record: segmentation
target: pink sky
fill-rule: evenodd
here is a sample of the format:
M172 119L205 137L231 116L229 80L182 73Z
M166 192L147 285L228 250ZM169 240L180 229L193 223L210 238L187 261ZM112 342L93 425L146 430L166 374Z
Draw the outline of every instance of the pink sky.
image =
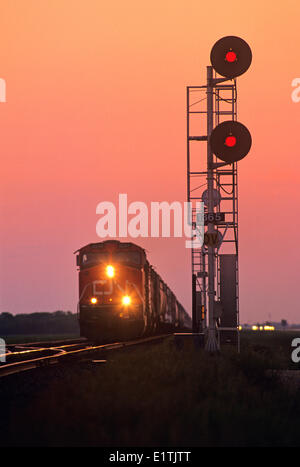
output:
M239 163L240 276L240 313L242 322L286 319L290 322L300 322L298 298L299 260L299 159L300 137L299 127L300 103L291 102L292 80L300 76L299 53L299 2L287 0L282 5L272 1L217 1L210 5L199 1L126 1L104 2L97 0L54 0L50 2L28 0L24 2L7 2L1 6L0 25L1 36L0 75L7 83L7 103L0 103L1 147L1 189L0 310L12 313L63 310L75 311L78 293L74 251L85 244L102 240L96 235L96 206L101 201L117 201L118 193L128 193L128 201L186 201L186 85L203 85L211 47L222 35L242 36L252 46L253 58L251 68L238 79L238 117L251 131L253 142L251 153ZM136 242L147 249L149 259L189 311L191 286L190 252L184 248L184 239L140 239Z

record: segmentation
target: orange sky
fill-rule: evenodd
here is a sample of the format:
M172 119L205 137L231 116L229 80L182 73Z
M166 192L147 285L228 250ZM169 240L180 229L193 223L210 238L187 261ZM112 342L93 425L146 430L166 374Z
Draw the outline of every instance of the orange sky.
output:
M101 200L117 201L118 193L128 193L128 201L185 201L186 193L186 86L204 84L211 46L224 35L237 35L245 39L252 47L253 61L249 70L238 79L238 117L251 131L253 142L252 151L239 164L240 252L240 306L242 322L268 319L300 322L298 301L299 227L299 159L300 137L299 126L300 104L291 102L292 80L300 76L299 53L299 2L247 1L212 2L164 0L140 1L53 0L49 2L34 0L2 1L0 19L0 75L7 83L7 103L0 103L1 147L1 237L0 264L1 294L0 311L19 312L50 311L60 309L76 311L77 278L73 251L87 243L100 240L96 234L96 206ZM137 243L147 248L150 261L189 310L190 304L190 252L184 248L183 241L163 239L138 239Z

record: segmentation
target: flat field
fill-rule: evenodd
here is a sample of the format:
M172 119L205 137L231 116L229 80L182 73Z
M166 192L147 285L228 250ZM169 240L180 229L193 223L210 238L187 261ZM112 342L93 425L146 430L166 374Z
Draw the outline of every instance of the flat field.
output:
M69 366L58 366L25 372L0 379L0 393L2 405L0 426L2 446L165 446L300 446L300 393L298 376L300 365L291 361L292 339L300 336L300 332L242 332L241 334L241 353L237 354L236 349L224 346L220 354L211 356L202 349L195 349L192 342L186 343L181 350L177 350L172 337L162 342L98 354L94 359L107 359L107 363L92 363L91 359L73 363ZM294 377L285 384L281 377L282 370L288 370Z

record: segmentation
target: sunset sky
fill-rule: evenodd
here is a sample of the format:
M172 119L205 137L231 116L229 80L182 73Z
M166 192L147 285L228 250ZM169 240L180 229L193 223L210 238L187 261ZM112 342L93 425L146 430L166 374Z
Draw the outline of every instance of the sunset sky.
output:
M244 1L210 2L174 0L134 0L105 2L101 0L2 0L0 16L0 78L6 79L7 103L0 103L1 165L0 311L13 313L64 310L76 311L78 288L74 251L88 243L102 241L96 234L96 205L103 200L117 203L119 193L128 193L128 201L186 201L186 86L204 84L211 48L218 39L227 35L240 36L250 44L253 55L252 66L238 80L238 119L249 128L254 143L249 155L239 163L240 307L240 322L286 319L290 322L300 322L299 303L299 234L300 104L292 101L292 80L300 76L299 27L300 1ZM190 251L184 247L184 239L139 239L135 242L147 249L149 259L189 312L191 304L191 278Z

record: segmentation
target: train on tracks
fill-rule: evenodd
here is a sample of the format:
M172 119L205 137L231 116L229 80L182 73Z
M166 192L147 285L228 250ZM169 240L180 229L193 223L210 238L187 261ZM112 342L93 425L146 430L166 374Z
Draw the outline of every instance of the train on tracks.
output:
M76 261L79 273L79 292L78 309L80 329L80 335L87 338L100 343L105 343L115 340L124 340L146 336L186 330L191 328L191 318L176 298L174 294L149 263L144 249L133 243L108 240L97 243L91 243L76 251Z

